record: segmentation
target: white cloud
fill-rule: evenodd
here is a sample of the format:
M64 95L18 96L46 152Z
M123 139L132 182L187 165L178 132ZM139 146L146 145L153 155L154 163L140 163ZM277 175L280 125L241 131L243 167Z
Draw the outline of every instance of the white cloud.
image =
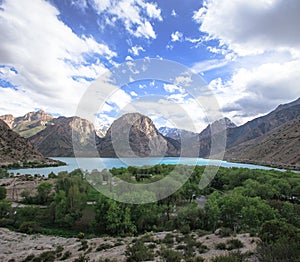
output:
M174 127L187 129L188 130L201 132L199 131L206 127L205 119L205 115L202 110L201 106L193 99L186 99L186 94L177 94L164 98L153 96L146 96L141 99L134 100L131 104L126 106L121 113L132 112L139 112L145 115L150 117L156 123L161 122L161 118L167 119L170 122L172 122Z
M181 32L177 31L176 32L171 34L171 41L174 42L180 41L181 43L183 40L183 34Z
M192 76L188 75L184 74L186 75L181 75L177 77L176 77L174 82L176 85L183 86L189 86L192 81L191 77Z
M147 39L156 39L156 34L150 21L155 20L162 21L161 11L158 7L156 3L149 3L142 0L104 0L92 0L92 5L95 9L99 15L106 16L108 21L112 20L112 19L121 21L124 25L125 29L131 34L137 37L143 37ZM113 25L115 23L108 22L109 25Z
M231 0L208 0L206 4L205 8L201 8L195 13L193 17L196 22L201 23L200 30L207 33L211 38L220 40L221 44L226 44L231 49L240 55L257 54L272 50L287 50L298 55L300 54L299 50L300 46L300 32L299 28L300 20L300 1L296 0L287 1L285 0L262 0L258 1L238 0L233 1Z
M120 89L119 89L110 96L106 101L110 104L114 104L120 109L124 108L126 106L131 103L132 100L130 95L125 92L124 90Z
M136 92L132 91L130 93L131 96L135 97L139 96L138 95Z
M299 89L298 84L300 80L299 70L300 66L300 61L289 61L284 63L266 63L250 69L242 68L238 69L228 81L223 82L220 78L213 80L210 84L220 102L221 106L226 114L230 116L238 123L243 123L248 120L259 115L264 114L275 108L277 105L289 102L299 97Z
M287 1L283 0L263 0L259 1L237 0L207 0L203 7L194 13L193 20L200 25L200 30L208 35L203 39L208 45L210 40L218 40L220 46L208 46L208 51L214 54L223 55L224 59L201 62L194 65L194 69L199 72L211 67L213 68L225 65L227 60L230 65L226 70L233 70L231 75L226 74L226 79L217 78L210 82L210 86L214 91L226 115L232 118L239 124L271 111L280 103L286 103L299 97L299 89L298 84L300 80L299 72L300 64L300 32L299 28L300 20L300 2L296 0Z
M141 5L146 7L146 9L147 13L150 18L156 19L160 21L162 21L163 20L161 14L161 10L158 8L156 3L145 3Z
M228 64L228 60L225 59L221 60L217 59L213 59L211 60L207 60L198 62L193 65L192 70L193 70L197 73L200 73L208 71L219 68L226 66Z
M171 16L176 17L177 15L176 11L173 9L171 13Z
M182 88L176 85L170 84L164 84L163 87L165 91L169 93L173 93L177 91L179 91L181 93L185 92L184 91Z
M133 58L130 56L126 56L125 60L128 61L133 61Z
M135 56L137 56L141 53L139 52L145 52L145 49L141 46L139 46L135 45L137 46L132 46L131 49L128 49L128 52Z
M18 101L9 100L12 91L8 92L2 90L2 94L7 96L7 108L13 108L13 104L17 103L27 111L31 102L31 111L35 108L51 108L51 111L67 115L73 115L77 106L79 100L89 83L85 77L96 78L105 70L105 67L99 60L92 64L88 63L88 55L96 55L110 59L117 55L104 44L96 42L93 38L84 36L80 37L73 33L71 29L58 19L59 11L46 1L34 0L25 3L16 0L4 1L0 13L1 24L0 45L0 64L7 65L12 65L18 72L18 74L6 76L6 80L21 88L14 91L14 96ZM6 99L2 95L1 99ZM75 80L71 77L76 76ZM12 113L19 110L15 109Z

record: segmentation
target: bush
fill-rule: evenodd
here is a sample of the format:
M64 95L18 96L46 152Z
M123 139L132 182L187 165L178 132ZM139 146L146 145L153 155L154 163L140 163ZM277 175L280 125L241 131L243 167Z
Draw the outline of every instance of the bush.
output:
M4 186L0 186L0 200L4 200L6 197L6 188Z
M36 222L32 221L27 221L29 222L24 222L20 225L19 230L20 232L29 234L40 233L42 232L40 227Z
M46 251L39 255L38 259L40 260L38 261L45 262L51 262L55 261L56 256L54 251Z
M168 262L179 262L183 259L183 255L182 254L171 249L162 249L160 253L160 254L163 259L163 261Z
M244 256L239 252L232 252L232 253L225 255L218 256L212 259L211 262L243 262L244 260Z
M272 243L260 242L257 247L257 255L259 259L259 261L270 262L277 261L294 262L299 261L300 255L300 244L296 242L290 240L286 238L282 238Z
M215 245L215 248L219 250L226 250L226 244L224 243L219 243Z
M231 236L232 232L232 230L230 228L226 227L222 227L220 228L217 230L216 230L215 234L218 235L220 235L222 237L226 237Z
M66 251L63 255L60 260L62 260L62 261L67 259L71 257L70 256L73 254L69 251Z
M183 225L180 230L182 234L189 234L191 230L190 231L190 227L187 223L186 225Z
M82 240L81 243L81 247L77 250L79 251L83 251L87 249L88 249L88 244L86 240Z
M107 243L103 244L102 244L98 247L97 247L96 251L99 252L100 251L109 249L113 247L113 246Z
M237 249L244 247L244 244L238 239L231 239L226 242L227 246L227 248L228 250Z
M127 258L126 261L131 262L141 261L152 260L154 259L154 255L153 250L147 248L142 241L138 240L131 246L128 246L126 251L125 254Z
M169 246L174 244L174 236L172 234L168 233L168 235L167 233L165 237L162 241L162 243L163 243Z

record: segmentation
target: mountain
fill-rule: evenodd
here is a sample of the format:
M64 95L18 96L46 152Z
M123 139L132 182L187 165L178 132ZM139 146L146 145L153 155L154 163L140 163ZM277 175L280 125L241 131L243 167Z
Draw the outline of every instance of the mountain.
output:
M194 133L194 132L182 129L166 127L160 127L158 130L163 136L171 138L175 140L179 141L182 139L190 139L197 136L197 133Z
M95 129L97 130L95 130L98 137L103 138L106 134L109 128L109 126L101 124Z
M52 120L51 125L47 125L44 129L28 139L35 145L38 150L46 156L69 157L74 157L74 152L73 147L77 148L76 149L76 156L82 156L88 157L95 156L96 149L95 148L95 139L96 135L94 127L89 121L78 117L59 117Z
M41 153L37 151L34 147L27 139L22 137L17 133L12 130L3 120L0 120L0 164L2 167L12 165L17 167L32 165L36 166L41 165L58 165L59 163L58 161L52 160L44 157Z
M211 124L208 125L204 130L200 132L199 137L201 139L207 138L211 136L211 130L213 130L213 132L220 132L220 131L225 129L226 130L232 129L238 127L228 118L226 117L215 121Z
M108 130L104 138L98 140L97 146L101 157L114 157L118 156L125 157L132 157L136 156L143 157L152 156L150 157L159 156L178 156L180 153L180 145L177 141L170 138L167 138L160 134L150 118L138 113L130 113L122 116L113 122L111 126Z
M300 116L300 97L297 100L287 104L279 105L276 109L272 111L268 114L264 116L260 117L248 122L241 126L228 130L227 137L227 147L230 148L237 145L242 143L256 138L265 134L275 128L279 127L279 126L288 122Z
M300 169L300 117L289 121L256 138L249 140L231 148L226 152L225 157L227 160L251 163L256 163L285 168L293 168Z
M52 124L53 116L49 114L48 114L42 110L40 110L36 112L30 112L28 113L23 116L15 118L13 115L8 115L0 116L0 119L7 123L8 126L14 131L18 133L22 136L27 138L32 136L44 129L47 127L45 126Z

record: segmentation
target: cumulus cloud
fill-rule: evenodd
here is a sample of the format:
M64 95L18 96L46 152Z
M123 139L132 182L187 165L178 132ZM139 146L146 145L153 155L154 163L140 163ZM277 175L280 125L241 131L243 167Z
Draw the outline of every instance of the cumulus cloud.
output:
M221 44L225 44L240 55L245 55L262 53L266 51L275 50L288 50L299 55L300 41L300 29L299 31L300 18L299 14L300 10L300 1L296 0L287 1L285 0L263 0L259 1L237 0L208 0L204 8L200 8L197 12L194 13L193 19L200 24L200 30L207 33L210 38L220 40Z
M128 52L135 56L137 56L141 53L139 52L145 52L145 49L141 46L136 46L138 45L134 46L132 46L129 50L128 48Z
M208 46L208 51L224 57L221 59L217 59L196 63L193 69L197 71L204 71L206 67L214 69L223 66L230 66L232 73L224 79L218 77L210 82L209 86L213 89L226 115L233 118L236 123L241 124L260 115L265 114L273 109L280 103L286 103L297 98L299 93L300 43L300 32L298 28L300 23L300 2L296 0L287 1L283 0L264 0L258 1L236 0L207 0L202 8L194 12L193 20L200 25L199 30L207 34L203 39L209 45L210 39L219 41L219 46Z
M147 39L156 39L156 34L150 21L155 20L162 21L161 11L156 3L149 3L143 0L90 0L92 5L99 15L106 16L107 24L113 25L117 20L122 22L126 30L131 34L136 37L143 37ZM108 22L114 19L114 23Z
M164 84L163 87L165 91L169 93L173 93L177 91L179 91L181 93L184 91L183 88L180 87L176 85L170 84Z
M222 81L222 79L218 78L210 82L210 86L218 99L225 114L233 118L238 123L243 123L257 116L268 113L271 110L280 104L289 102L295 99L299 96L299 91L298 84L300 80L299 70L300 66L300 61L289 61L284 63L266 63L251 69L243 68L239 68L228 81Z
M105 69L105 67L98 58L92 65L88 60L89 56L96 56L109 60L117 54L110 50L108 46L103 43L98 43L91 37L84 36L80 37L73 33L71 29L58 19L59 13L57 9L45 1L35 0L28 2L20 2L16 0L2 2L0 14L1 25L0 44L0 64L5 65L13 65L15 69L18 73L5 76L5 80L11 82L12 84L21 87L16 90L8 91L1 90L2 94L0 98L4 99L2 95L7 96L7 108L10 108L12 103L18 103L27 110L31 106L31 111L35 108L51 108L51 112L57 112L67 115L73 115L80 98L89 82L86 78L97 78ZM13 93L17 101L9 100Z
M171 41L174 42L178 42L176 41L182 42L183 40L183 33L182 33L178 31L177 31L171 34Z

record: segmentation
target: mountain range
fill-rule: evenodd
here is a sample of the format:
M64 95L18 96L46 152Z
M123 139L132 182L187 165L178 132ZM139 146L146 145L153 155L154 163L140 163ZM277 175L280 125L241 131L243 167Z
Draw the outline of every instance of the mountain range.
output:
M0 116L6 126L29 140L39 152L46 156L74 156L73 145L76 149L76 156L97 157L125 157L168 156L209 157L211 153L211 142L219 133L224 132L226 139L226 146L225 159L232 161L263 164L288 168L295 168L300 169L300 98L295 101L279 106L274 110L263 116L252 120L238 127L228 118L221 119L207 126L202 132L198 133L180 129L166 127L156 128L153 122L149 117L136 113L127 114L114 121L105 134L105 129L99 131L87 120L77 117L62 117L55 118L41 110L29 113L21 117L14 117L10 115ZM213 153L219 153L217 148ZM183 139L185 144L184 149L182 143ZM220 151L225 148L220 147Z

